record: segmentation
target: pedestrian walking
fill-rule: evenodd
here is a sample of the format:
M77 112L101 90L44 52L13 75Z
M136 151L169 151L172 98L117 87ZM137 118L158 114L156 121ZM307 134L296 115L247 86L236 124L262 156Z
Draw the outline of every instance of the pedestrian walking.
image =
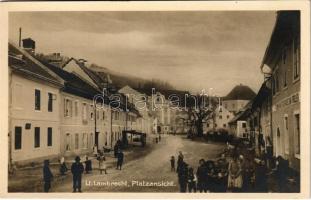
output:
M187 190L188 173L188 168L187 164L183 161L180 163L180 167L178 173L178 180L180 188L180 192L183 193L185 193Z
M233 193L234 192L238 192L241 190L242 186L242 170L240 162L238 159L237 155L235 154L233 158L234 159L230 161L228 171L229 172L228 179L228 189L231 189Z
M117 155L117 169L121 170L123 163L124 159L124 155L122 151L120 149Z
M197 189L201 192L199 193L206 192L207 192L207 170L205 165L205 161L204 159L200 159L199 164L199 166L196 173L197 177Z
M258 192L266 192L268 191L267 184L267 170L266 165L264 160L258 160L257 163L255 171L255 191Z
M107 174L107 167L105 163L106 159L105 160L105 156L99 156L98 160L99 162L99 170L101 175L104 170L105 174Z
M193 171L193 168L191 167L189 168L188 177L188 190L190 194L193 190L194 193L196 193L197 187L197 178Z
M68 170L68 169L65 162L65 158L63 157L61 157L60 162L60 166L59 170L61 175L64 176Z
M93 149L93 156L96 158L98 154L98 148L96 144L94 144Z
M171 167L171 171L175 171L175 157L173 156L172 155L170 161Z
M92 162L93 161L89 160L88 156L86 156L85 165L85 171L87 175L90 171L92 171Z
M51 182L53 178L53 175L50 169L49 164L49 160L44 160L43 172L44 188L44 192L49 192L49 191L51 187Z
M78 189L78 192L82 192L81 190L81 186L82 174L84 170L83 164L79 161L81 160L79 156L76 156L75 161L72 165L71 168L71 172L73 176L73 192L76 192Z

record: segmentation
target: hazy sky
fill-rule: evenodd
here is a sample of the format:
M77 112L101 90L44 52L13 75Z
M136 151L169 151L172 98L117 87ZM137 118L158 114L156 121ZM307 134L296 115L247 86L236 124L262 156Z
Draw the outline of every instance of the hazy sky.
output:
M241 83L249 86L257 92L263 80L259 67L271 34L275 21L275 12L252 11L248 12L240 12L236 11L230 12L207 11L193 12L123 12L29 12L9 13L9 36L11 41L18 43L18 28L22 27L22 38L31 37L36 41L36 52L48 53L59 52L67 56L86 59L91 63L95 63L115 71L134 75L145 78L158 78L169 82L178 89L197 91L204 89L213 88L213 92L219 95L225 95L236 85Z

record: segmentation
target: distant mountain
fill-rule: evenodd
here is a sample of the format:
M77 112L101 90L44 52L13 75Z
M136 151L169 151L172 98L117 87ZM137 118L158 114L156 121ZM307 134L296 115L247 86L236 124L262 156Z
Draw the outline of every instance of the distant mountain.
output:
M146 79L127 74L113 71L104 67L99 66L95 64L90 64L92 65L88 66L91 70L104 73L109 75L111 80L113 84L114 85L119 89L127 85L133 88L140 88L144 90L150 90L150 92L152 88L156 88L158 90L174 90L175 88L170 84L168 82L157 79L148 80Z

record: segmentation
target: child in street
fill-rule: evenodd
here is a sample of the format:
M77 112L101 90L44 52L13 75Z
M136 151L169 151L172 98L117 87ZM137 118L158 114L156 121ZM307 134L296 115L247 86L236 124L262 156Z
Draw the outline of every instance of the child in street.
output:
M99 164L99 170L101 175L104 170L105 174L107 174L107 167L105 163L105 157L103 156L99 156L99 160L98 158Z
M190 194L193 190L194 193L196 193L196 190L197 178L193 171L193 168L191 167L189 168L188 177L188 190Z
M172 155L170 160L171 166L171 171L174 171L175 173L175 157L173 156Z

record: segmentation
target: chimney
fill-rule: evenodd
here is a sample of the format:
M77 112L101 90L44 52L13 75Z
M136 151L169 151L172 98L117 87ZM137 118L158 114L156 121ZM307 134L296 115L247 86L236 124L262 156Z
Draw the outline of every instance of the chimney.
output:
M35 41L30 38L26 38L28 39L24 39L22 40L23 44L23 48L29 52L32 53L36 52L35 51Z
M19 31L19 47L21 47L21 34L22 28L20 26Z

